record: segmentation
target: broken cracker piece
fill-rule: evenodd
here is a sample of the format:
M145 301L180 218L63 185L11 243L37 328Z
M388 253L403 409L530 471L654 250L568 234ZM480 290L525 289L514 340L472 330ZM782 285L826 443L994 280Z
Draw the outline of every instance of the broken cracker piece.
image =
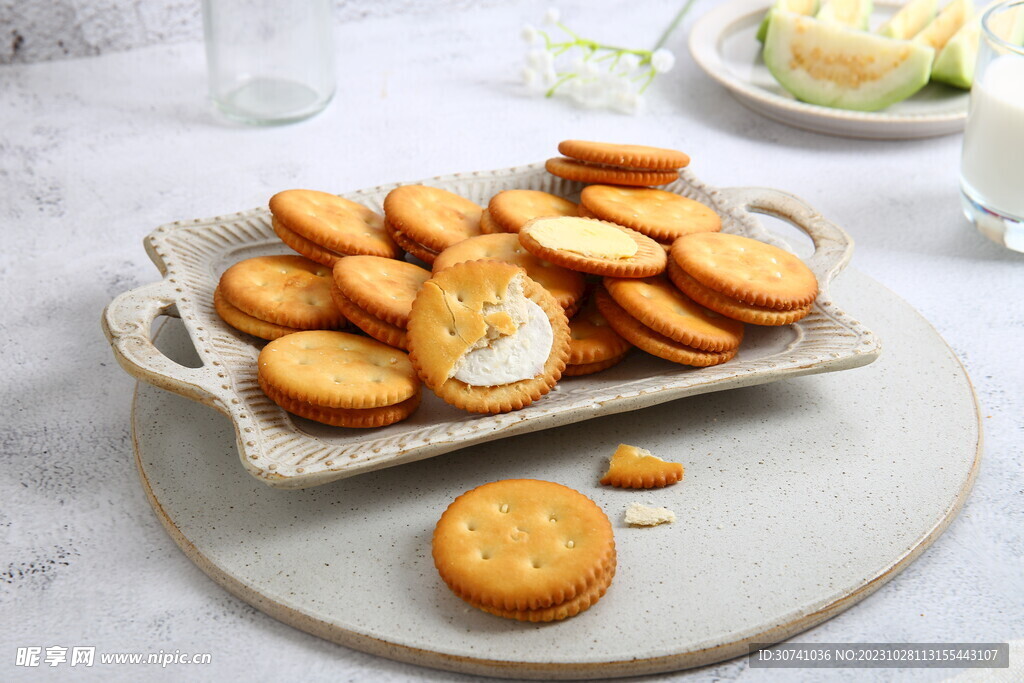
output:
M645 449L625 444L620 444L610 459L609 468L599 482L603 485L610 485L623 488L661 488L675 483L683 479L684 469L682 464L665 461L655 456Z
M676 519L675 513L670 509L663 507L650 507L635 502L630 504L625 513L625 521L632 526L655 526L666 523L673 523Z

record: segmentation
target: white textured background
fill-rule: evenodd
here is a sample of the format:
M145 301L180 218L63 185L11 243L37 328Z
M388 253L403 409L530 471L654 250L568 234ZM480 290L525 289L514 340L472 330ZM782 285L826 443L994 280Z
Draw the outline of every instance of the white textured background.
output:
M552 156L557 141L571 137L660 144L690 152L695 174L714 186L764 185L794 192L850 232L858 244L852 265L897 293L931 322L963 362L979 395L986 450L974 493L947 532L901 575L853 608L799 638L805 642L1001 640L1024 636L1024 368L1020 345L1024 335L1024 256L1003 250L978 235L961 217L957 193L960 136L914 141L855 141L810 134L772 122L743 108L692 64L684 48L692 16L669 42L679 66L656 85L648 115L628 117L525 96L517 83L520 24L539 21L547 3L416 3L417 13L386 13L337 23L339 93L323 114L293 126L261 129L227 125L213 117L206 102L203 50L195 29L170 19L193 5L184 1L144 10L142 2L4 2L2 17L34 15L41 23L73 10L85 44L106 55L0 67L0 358L0 679L56 677L49 671L14 669L16 646L94 644L107 651L210 651L215 663L201 672L97 669L91 679L142 679L470 680L378 659L332 645L278 623L224 592L189 562L162 529L144 498L133 463L129 416L134 381L116 365L99 328L100 311L118 293L160 277L142 249L141 238L161 223L253 208L282 188L307 187L341 191L465 170L501 168ZM560 1L566 20L585 33L628 44L645 44L657 36L678 5L665 1ZM792 681L793 671L752 670L738 660L671 678L690 680ZM819 671L828 680L937 680L934 671ZM141 36L143 15L175 42L119 52ZM104 14L101 7L127 7L135 13L131 22ZM124 26L121 36L99 27ZM694 17L711 4L700 0Z

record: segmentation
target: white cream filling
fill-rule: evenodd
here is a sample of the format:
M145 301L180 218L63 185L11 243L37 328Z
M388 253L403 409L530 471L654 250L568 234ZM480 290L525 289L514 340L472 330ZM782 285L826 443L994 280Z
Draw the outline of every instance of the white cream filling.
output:
M553 345L553 331L547 315L540 306L525 296L521 276L516 276L511 282L503 300L496 304L485 304L482 313L485 319L494 314L505 313L510 317L516 328L512 334L503 334L494 326L489 324L487 333L456 362L449 376L473 386L498 386L536 377L542 374Z

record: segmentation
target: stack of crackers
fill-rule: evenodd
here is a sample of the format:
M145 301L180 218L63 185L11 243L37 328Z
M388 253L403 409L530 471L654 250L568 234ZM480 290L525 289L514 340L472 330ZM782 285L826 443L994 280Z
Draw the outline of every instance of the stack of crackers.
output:
M511 189L496 193L484 207L446 190L422 185L399 186L385 197L382 213L329 193L306 190L282 191L269 200L274 230L298 255L262 257L237 263L225 272L216 291L216 308L225 321L243 332L272 341L259 356L260 377L272 399L293 413L344 426L382 426L410 415L422 383L448 403L471 412L494 413L519 409L543 397L562 377L601 373L622 361L633 347L672 362L698 367L725 363L738 353L746 324L783 326L807 315L819 290L813 273L791 253L746 237L721 233L722 221L712 207L655 186L675 181L690 157L672 149L569 140L557 147L564 156L548 160L546 169L557 176L584 183L577 200L535 190ZM289 335L317 329L316 344L336 350L305 356L303 375L320 388L303 390L282 381L273 369ZM331 385L393 382L372 397L340 397ZM370 379L364 370L382 362L405 373ZM342 348L358 348L362 356L347 363L333 357ZM374 415L339 412L374 409Z

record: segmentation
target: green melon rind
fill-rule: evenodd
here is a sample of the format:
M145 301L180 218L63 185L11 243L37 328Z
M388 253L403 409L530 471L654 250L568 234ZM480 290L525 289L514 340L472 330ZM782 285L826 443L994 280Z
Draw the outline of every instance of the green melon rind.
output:
M938 0L910 0L877 30L878 34L889 38L900 39L909 39L918 33L934 19L937 13Z
M819 0L776 0L773 6L765 14L757 30L756 38L759 42L763 43L767 34L769 20L773 9L785 10L804 15L812 16L818 12L820 5Z
M972 86L980 44L982 18L987 11L1001 2L995 0L957 31L937 55L932 68L931 80L945 83L952 86L969 90ZM1013 44L1024 44L1024 5L1003 12L996 22L989 27L995 34Z
M866 31L869 27L870 18L873 10L873 0L825 0L818 11L814 14L814 18L825 23L844 25L853 28Z
M764 61L770 72L786 90L802 101L828 107L864 111L877 111L910 97L928 82L935 50L909 41L898 41L873 34L827 23L789 12L773 10L764 48ZM847 78L833 78L812 74L798 63L797 56L811 54L816 47L819 57L813 66L821 67L829 56L857 60L861 65L860 72L874 75L884 64L896 63L889 70L865 83L857 84L848 77L859 71L854 68L832 72Z

